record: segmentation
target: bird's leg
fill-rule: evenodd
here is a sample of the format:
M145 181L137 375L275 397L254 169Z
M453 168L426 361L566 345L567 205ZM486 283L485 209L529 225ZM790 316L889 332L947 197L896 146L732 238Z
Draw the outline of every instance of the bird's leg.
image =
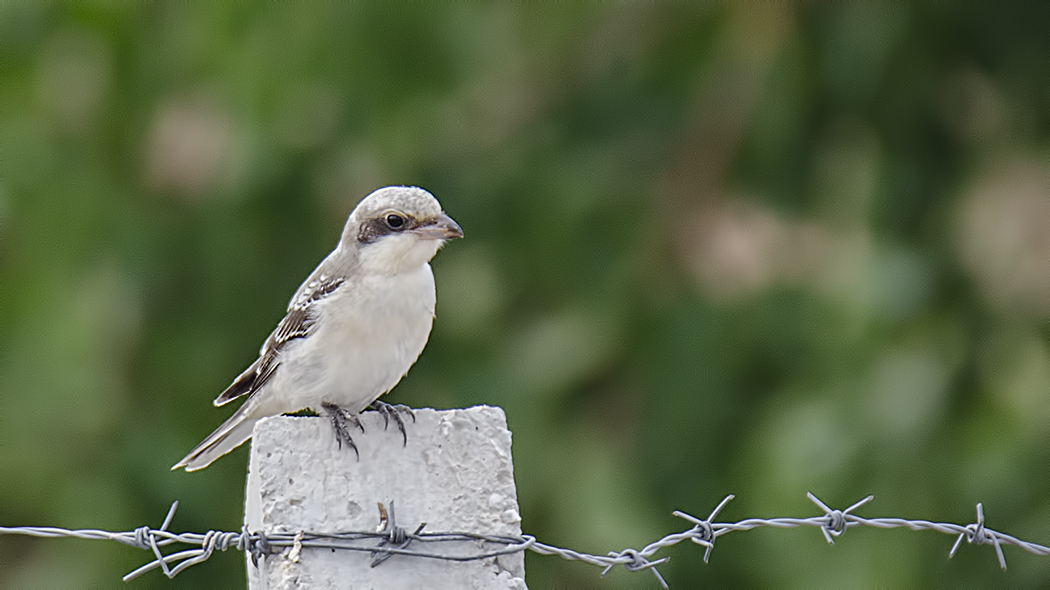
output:
M357 447L350 435L348 424L359 428L363 434L365 431L363 426L356 415L341 408L334 404L324 402L321 407L330 419L336 436L337 443L340 449L343 442L347 443L349 447L353 449L359 461L360 457L359 452Z
M384 429L388 428L390 419L393 419L403 437L403 445L407 447L407 435L405 425L401 415L403 413L411 417L414 423L416 418L412 409L405 405L401 404L392 405L379 400L375 400L370 407L374 410L383 415L385 422Z

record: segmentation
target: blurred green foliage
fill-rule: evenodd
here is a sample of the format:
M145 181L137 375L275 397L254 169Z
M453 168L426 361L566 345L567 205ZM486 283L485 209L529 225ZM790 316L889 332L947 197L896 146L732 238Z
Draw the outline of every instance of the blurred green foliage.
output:
M982 500L991 527L1050 544L1050 45L1050 5L1043 3L832 4L740 3L407 4L363 3L0 3L0 7L0 523L126 530L160 522L171 500L181 500L176 530L240 529L246 447L199 473L170 473L167 468L230 413L209 403L254 357L297 285L335 243L348 211L370 190L387 184L416 184L430 189L467 233L435 258L439 315L427 350L390 401L443 408L483 403L505 407L515 439L516 474L525 530L546 542L597 553L642 545L686 525L669 515L674 508L704 516L727 492L738 495L721 518L812 515L807 489L838 508L875 493L861 514L966 522ZM999 572L992 549L966 546L948 563L950 539L924 532L853 530L833 548L810 529L724 536L706 566L697 546L677 546L662 571L674 587L876 587L1038 586L1050 579L1050 561L1006 548L1010 571ZM113 587L148 555L116 544L0 537L0 587ZM529 555L530 587L655 588L652 576L615 571L602 580L592 566ZM168 581L154 572L128 587L236 587L244 585L244 559L225 553Z

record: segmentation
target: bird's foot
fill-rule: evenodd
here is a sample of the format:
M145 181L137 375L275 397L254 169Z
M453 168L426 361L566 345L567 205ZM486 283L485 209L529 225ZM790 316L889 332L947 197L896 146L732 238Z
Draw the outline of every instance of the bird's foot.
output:
M412 409L405 405L401 404L393 405L377 400L371 404L371 408L381 414L384 418L384 430L388 427L391 419L393 419L403 437L403 446L407 446L407 436L405 424L400 414L404 414L412 418L412 422L416 422L416 418Z
M348 425L359 428L363 434L366 431L356 414L347 411L331 403L323 403L322 408L331 421L340 450L343 442L355 451L355 455L360 459L359 451L350 434Z

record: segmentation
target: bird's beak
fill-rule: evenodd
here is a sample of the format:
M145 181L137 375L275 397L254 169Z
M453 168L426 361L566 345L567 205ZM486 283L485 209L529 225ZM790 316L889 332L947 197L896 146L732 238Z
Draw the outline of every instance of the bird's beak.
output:
M444 240L463 237L463 231L455 221L445 214L441 213L431 221L417 227L413 231L418 234L421 239Z

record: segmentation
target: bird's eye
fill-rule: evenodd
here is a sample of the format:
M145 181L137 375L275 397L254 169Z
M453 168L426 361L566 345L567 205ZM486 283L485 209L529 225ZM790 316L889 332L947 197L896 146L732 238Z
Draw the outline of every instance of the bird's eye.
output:
M405 224L405 220L402 216L395 214L388 214L385 219L387 224L391 229L398 230L402 228Z

